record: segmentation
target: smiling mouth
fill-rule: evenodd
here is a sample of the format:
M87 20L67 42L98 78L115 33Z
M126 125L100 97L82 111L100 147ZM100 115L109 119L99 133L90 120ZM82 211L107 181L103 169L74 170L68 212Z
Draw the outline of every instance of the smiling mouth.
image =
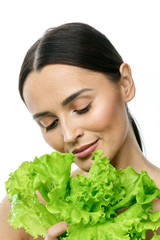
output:
M95 141L90 144L86 145L85 145L77 149L75 149L71 152L77 156L75 157L82 159L87 157L96 149L98 144L98 140Z

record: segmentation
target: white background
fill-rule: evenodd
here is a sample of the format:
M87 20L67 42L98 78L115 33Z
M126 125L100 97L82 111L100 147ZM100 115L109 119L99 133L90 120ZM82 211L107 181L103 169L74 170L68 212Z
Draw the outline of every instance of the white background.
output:
M151 162L160 167L160 159L159 155L160 141L160 65L160 7L159 0L131 0L100 0L96 1L92 0L82 0L78 1L74 0L29 0L25 1L21 0L6 0L0 2L0 142L0 202L5 195L5 190L4 183L8 178L9 173L17 168L25 160L33 160L35 156L39 156L46 153L50 153L52 150L43 140L38 126L34 122L22 101L18 93L18 76L21 64L25 54L28 49L43 33L47 29L68 22L82 22L87 23L98 29L108 37L122 56L125 62L129 63L132 69L133 76L137 90L135 99L129 105L130 110L135 117L139 124L142 132L146 150L146 156Z

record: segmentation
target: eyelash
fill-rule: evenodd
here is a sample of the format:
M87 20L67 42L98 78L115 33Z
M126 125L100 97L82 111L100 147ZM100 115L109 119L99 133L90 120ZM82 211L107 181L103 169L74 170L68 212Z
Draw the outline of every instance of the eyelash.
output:
M75 112L79 115L87 113L90 109L91 107L91 103L89 104L84 108L80 110L76 110L73 112Z
M75 112L79 115L85 114L85 113L89 112L89 111L91 107L91 103L89 104L84 108L80 110L76 110L73 112ZM47 132L52 129L56 127L58 123L58 119L57 119L51 123L47 128L46 126L46 132Z
M46 132L47 132L52 129L56 127L58 123L58 119L57 119L51 123L47 128L46 126Z

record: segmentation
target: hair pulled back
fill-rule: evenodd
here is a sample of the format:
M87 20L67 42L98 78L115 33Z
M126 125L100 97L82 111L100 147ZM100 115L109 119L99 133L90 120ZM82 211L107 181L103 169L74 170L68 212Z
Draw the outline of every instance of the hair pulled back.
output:
M106 74L109 79L114 82L118 82L121 76L119 69L121 64L124 62L122 58L107 37L92 27L86 24L80 23L68 23L55 28L51 28L47 30L43 36L37 41L33 45L29 50L26 55L23 62L20 73L19 78L19 90L21 97L24 102L23 93L23 86L26 79L29 74L33 71L39 71L45 66L51 64L64 64L76 66L94 71L99 72ZM142 145L140 135L138 129L134 120L127 107L127 113L138 143L142 151Z

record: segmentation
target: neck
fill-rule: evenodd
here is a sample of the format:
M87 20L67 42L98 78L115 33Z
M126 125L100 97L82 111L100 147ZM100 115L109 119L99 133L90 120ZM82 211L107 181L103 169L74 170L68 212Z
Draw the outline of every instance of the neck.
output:
M146 163L148 162L144 155L143 154L138 144L135 136L131 126L129 126L129 130L127 134L126 138L120 149L114 158L111 162L113 166L117 169L123 168L121 169L123 169L129 166L130 166L140 173L142 169L145 170L146 168Z
M117 169L123 169L129 166L131 166L136 172L141 173L141 170L145 170L148 174L155 182L160 189L160 177L159 179L160 173L160 168L157 167L147 160L143 154L138 144L133 131L131 127L130 128L128 134L124 143L121 148L117 154L111 162L113 166Z

